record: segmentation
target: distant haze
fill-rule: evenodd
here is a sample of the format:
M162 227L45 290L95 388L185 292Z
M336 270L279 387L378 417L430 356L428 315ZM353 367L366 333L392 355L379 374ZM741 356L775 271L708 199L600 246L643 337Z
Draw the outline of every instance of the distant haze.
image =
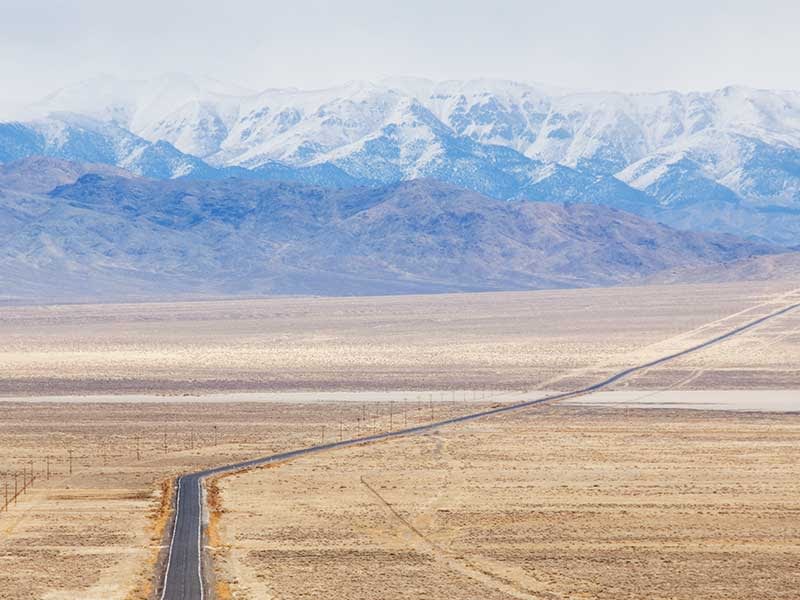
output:
M361 0L276 2L271 0L190 1L142 0L132 4L100 0L0 0L0 78L3 90L2 104L17 104L34 100L61 86L102 73L128 78L148 78L164 72L177 71L219 78L258 90L268 87L323 87L355 79L375 80L394 75L412 75L438 79L489 77L545 82L566 87L629 91L709 89L735 83L768 88L799 89L800 73L795 64L800 51L796 30L800 17L800 3L784 0L698 2L685 0L657 3L628 0L562 2L453 0L388 2Z

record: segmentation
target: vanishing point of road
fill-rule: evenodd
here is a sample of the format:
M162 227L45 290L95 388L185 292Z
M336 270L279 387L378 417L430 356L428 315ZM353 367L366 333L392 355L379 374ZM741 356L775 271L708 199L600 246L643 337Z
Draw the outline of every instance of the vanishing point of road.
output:
M294 450L184 475L178 478L172 531L166 563L161 580L160 600L205 600L208 592L204 589L203 564L203 509L202 488L203 480L211 476L228 473L311 454L383 440L426 433L439 428L509 412L522 410L534 406L596 392L640 371L651 368L717 344L800 307L799 303L790 305L701 343L672 354L622 370L599 382L580 389L472 413L423 425Z

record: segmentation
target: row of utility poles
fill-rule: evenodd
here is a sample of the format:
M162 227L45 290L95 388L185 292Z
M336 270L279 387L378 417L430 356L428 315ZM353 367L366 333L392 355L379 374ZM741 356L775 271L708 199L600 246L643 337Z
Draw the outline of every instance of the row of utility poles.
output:
M108 444L102 444L99 452L93 455L76 455L73 449L67 449L60 460L50 453L42 458L32 458L24 459L22 467L12 471L0 472L2 500L0 507L0 512L8 511L10 506L16 505L19 497L25 494L35 480L42 479L49 481L52 475L74 475L77 460L101 457L102 466L107 466L110 459L122 458L125 454L108 453ZM183 451L186 447L168 443L168 431L165 427L161 443L150 449L155 452L155 448L167 455L171 450ZM131 455L135 456L137 462L142 460L143 453L142 438L141 434L136 434L135 443L131 451ZM200 440L196 435L194 428L190 428L188 446L192 451ZM218 446L219 440L218 426L213 425L213 444ZM37 463L42 464L37 475L35 467ZM56 472L53 468L59 466L65 470Z
M11 484L12 473L10 472L5 474L3 485L3 502L0 511L8 511L9 507L12 503L16 505L19 496L26 494L28 488L32 485L36 478L33 469L33 461L31 460L28 465L23 465L22 472L16 471L13 472L13 488Z
M166 426L161 433L159 442L147 444L148 448L143 448L141 434L136 433L133 447L129 447L130 454L109 453L109 449L114 443L102 443L99 454L77 456L72 448L68 449L60 459L51 454L39 459L27 459L21 470L8 471L0 474L3 478L1 511L7 511L12 504L16 505L19 496L24 495L37 478L48 480L54 475L73 475L78 461L101 456L103 466L107 466L110 459L117 459L126 456L135 456L136 462L141 461L146 449L150 455L158 453L166 455L173 451L193 450L208 441L208 436L197 437L194 426L190 428L183 445L170 439L169 432ZM399 412L395 406L396 400L388 401L388 414L381 412L382 402L362 403L360 414L351 425L355 425L355 438L382 432L380 420L388 419L388 431L393 431L397 427L407 428L411 422L422 423L428 417L431 423L437 416L437 403L442 410L448 407L447 392L440 392L439 402L434 402L434 393L428 393L427 403L418 394L416 402L403 398ZM339 407L338 440L342 442L345 438L346 422ZM213 425L211 435L214 447L218 445L220 440L218 425ZM486 392L471 391L473 401L486 398ZM456 391L451 391L449 406L455 409L457 402ZM467 391L463 391L461 400L466 409L468 399ZM326 442L326 425L322 424L321 442ZM38 477L34 469L35 461L42 461ZM53 467L64 469L56 472Z
M421 418L417 419L417 423L425 421L423 410L427 407L421 397L417 395L416 406L405 397L402 401L400 413L395 411L395 400L388 401L388 414L380 414L381 402L370 403L372 409L368 416L367 411L368 403L364 402L361 406L361 415L355 418L355 438L381 432L379 421L384 418L388 418L388 431L393 431L395 427L395 417L400 417L403 429L409 427L409 411L414 412L414 407ZM434 394L429 392L427 406L430 422L435 421L436 417ZM345 432L345 421L340 409L338 433L338 441L343 441ZM486 400L486 391L479 391L474 390L471 392L473 401ZM441 391L438 404L444 408L448 406L445 392ZM449 406L454 408L457 404L456 391L451 391ZM468 400L468 392L464 390L461 397L462 406L466 409ZM321 443L325 444L327 427L325 423L321 427Z

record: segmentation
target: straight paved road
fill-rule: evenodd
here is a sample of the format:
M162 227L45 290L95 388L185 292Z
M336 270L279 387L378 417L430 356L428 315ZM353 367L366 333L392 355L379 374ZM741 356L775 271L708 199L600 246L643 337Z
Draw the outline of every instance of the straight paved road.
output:
M498 414L521 410L533 406L599 391L637 372L648 369L719 343L800 307L799 303L788 306L694 346L649 362L634 366L614 374L606 379L581 389L556 394L542 398L469 414L420 426L310 447L180 476L177 483L176 507L167 563L162 581L161 600L204 600L206 596L202 572L202 526L203 520L202 481L209 476L240 470L310 454L392 438L420 434L445 426L461 423Z

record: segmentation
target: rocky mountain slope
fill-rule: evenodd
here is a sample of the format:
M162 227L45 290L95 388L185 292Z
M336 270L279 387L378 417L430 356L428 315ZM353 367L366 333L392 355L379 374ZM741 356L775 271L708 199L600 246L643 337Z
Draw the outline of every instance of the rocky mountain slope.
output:
M750 257L715 265L707 265L675 268L662 271L651 277L647 278L646 283L651 284L694 283L723 283L749 281L791 281L800 282L800 252L790 252L773 255L766 255Z
M31 193L46 193L59 186L73 183L82 176L90 173L108 176L115 176L128 178L135 177L131 173L122 169L105 164L97 163L82 163L53 158L38 156L32 156L9 163L0 164L0 189L12 190Z
M336 295L474 290L500 290L602 285L639 280L660 271L681 266L709 266L780 249L727 235L682 232L612 208L596 205L505 202L433 180L417 180L373 188L332 189L296 184L235 179L213 181L136 179L88 174L45 195L0 189L0 288L5 299L99 299L236 294L332 294Z

